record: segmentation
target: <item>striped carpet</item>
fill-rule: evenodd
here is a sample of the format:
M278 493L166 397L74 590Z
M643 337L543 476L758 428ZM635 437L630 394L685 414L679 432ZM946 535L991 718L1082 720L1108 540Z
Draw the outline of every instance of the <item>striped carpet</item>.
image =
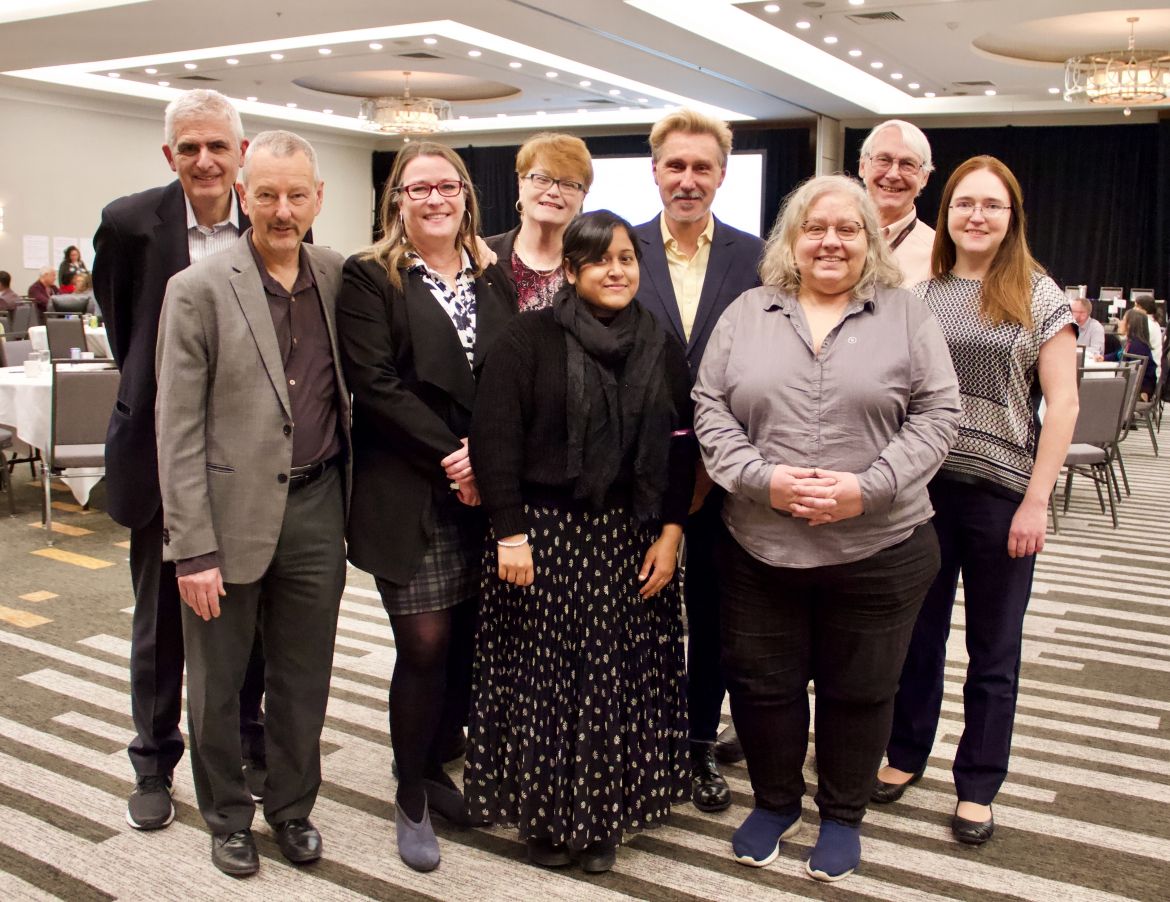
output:
M0 686L0 900L201 899L618 899L728 899L1039 900L1170 899L1170 580L1166 537L1170 527L1170 456L1155 459L1147 437L1134 434L1125 445L1133 494L1121 504L1121 528L1112 530L1088 483L1076 483L1070 511L1041 558L1026 631L1025 662L1012 772L996 806L997 836L982 849L960 847L946 826L954 804L949 767L962 718L963 616L957 607L949 659L944 721L925 779L898 804L869 812L864 827L864 861L858 873L834 887L817 884L804 875L803 860L816 834L816 816L809 803L804 830L766 870L746 869L729 859L729 835L751 806L750 788L742 766L727 769L735 800L730 811L713 816L682 806L666 827L631 839L609 875L538 871L524 863L524 849L510 830L454 832L439 824L443 863L433 875L417 876L399 862L394 847L390 754L386 737L386 690L394 656L388 625L369 578L352 570L342 607L328 720L323 738L325 783L313 818L325 836L326 858L314 867L295 869L285 863L258 817L261 874L236 882L213 869L185 760L176 774L177 821L168 829L145 835L131 830L122 817L131 774L124 749L130 735L127 672L130 602L125 535L102 511L103 489L95 491L93 511L81 511L66 492L53 492L60 530L50 550L37 526L38 495L26 469L17 472L19 517L0 521Z

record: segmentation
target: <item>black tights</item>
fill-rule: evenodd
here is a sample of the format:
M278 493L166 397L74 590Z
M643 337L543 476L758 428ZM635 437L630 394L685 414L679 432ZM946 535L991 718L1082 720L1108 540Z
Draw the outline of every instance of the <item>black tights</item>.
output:
M410 615L392 615L390 619L397 655L389 693L389 714L391 741L398 772L398 802L410 820L420 821L425 809L424 777L441 773L441 762L435 746L465 724L469 705L470 676L475 606L471 601L451 609Z

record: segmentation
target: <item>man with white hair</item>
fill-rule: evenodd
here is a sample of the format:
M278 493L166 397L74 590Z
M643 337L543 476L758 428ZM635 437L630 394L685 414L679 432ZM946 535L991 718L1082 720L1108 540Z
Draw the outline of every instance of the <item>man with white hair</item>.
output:
M930 145L924 133L911 123L901 120L889 120L874 127L863 143L860 156L859 173L876 208L883 233L903 273L903 287L910 287L931 277L931 259L935 230L928 224L918 219L915 201L924 188L933 168Z
M107 494L111 517L130 530L130 569L135 598L130 655L131 709L136 734L128 750L137 781L125 815L130 826L145 830L165 828L175 816L170 793L173 771L185 747L179 727L184 657L179 594L174 563L163 563L164 525L157 466L155 420L155 353L160 313L168 279L191 264L234 245L249 221L235 201L234 183L247 146L239 113L226 97L212 90L189 90L166 107L163 154L178 179L163 187L153 188L115 200L104 209L94 241L93 289L105 322L112 352L122 376L106 439ZM260 707L264 666L258 645L241 698L241 735L251 786L258 795L262 792L265 751Z
M28 290L28 296L42 312L47 310L51 297L62 290L55 284L56 272L52 267L46 267L41 270L36 281L31 284Z

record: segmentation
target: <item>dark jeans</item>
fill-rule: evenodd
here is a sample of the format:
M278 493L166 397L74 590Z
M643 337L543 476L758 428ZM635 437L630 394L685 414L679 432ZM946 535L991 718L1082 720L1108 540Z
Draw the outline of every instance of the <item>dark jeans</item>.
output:
M1008 532L1019 503L998 496L976 486L935 478L930 489L942 559L942 567L923 604L906 659L896 703L893 729L887 752L890 766L913 773L925 764L933 745L942 703L946 646L960 572L964 580L965 635L969 661L964 691L964 727L953 770L959 800L990 805L1007 775L1018 685L1024 616L1030 595L1036 557L1010 558L1007 553Z
M137 776L171 774L182 755L185 745L179 728L184 661L181 607L174 564L162 561L163 537L163 513L161 507L148 525L130 531L130 571L135 600L130 658L131 710L136 734L127 750ZM256 637L247 676L240 694L240 733L245 758L253 760L265 758L263 715L260 704L264 690L263 671L264 663L260 637Z
M784 813L799 813L805 788L802 769L807 749L809 720L808 681L813 680L816 691L815 737L819 788L815 799L822 817L855 826L862 820L889 732L897 679L923 597L938 570L940 552L930 523L918 527L907 540L858 562L805 569L771 567L753 558L728 535L720 544L723 660L735 725L744 749L757 807Z
M711 491L702 507L688 518L685 529L686 547L685 577L683 587L688 626L687 647L687 700L691 739L700 742L713 742L718 732L725 685L721 665L719 615L719 581L716 564L716 548L720 538L727 532L720 518L724 493L716 487Z
M192 770L200 810L212 834L225 834L250 827L256 808L244 780L240 734L238 729L239 699L257 630L263 632L266 658L268 769L263 802L265 818L273 824L310 815L321 782L319 741L326 711L339 606L345 580L344 495L342 467L334 465L310 485L290 491L274 556L263 576L256 583L226 583L219 617L205 622L183 604L183 625L188 667L188 714Z

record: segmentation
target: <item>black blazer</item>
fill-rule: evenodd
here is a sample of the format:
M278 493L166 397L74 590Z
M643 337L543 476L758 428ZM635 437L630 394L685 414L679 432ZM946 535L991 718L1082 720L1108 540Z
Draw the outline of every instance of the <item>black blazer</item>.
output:
M511 261L515 242L521 227L517 226L511 230L486 238L485 242L488 246L497 256L496 264L513 284L515 284L515 277Z
M744 292L761 284L757 271L765 243L759 238L724 224L716 218L707 268L690 340L686 340L665 254L659 216L634 228L642 250L640 286L637 295L639 302L654 314L665 330L685 347L692 383L696 376L706 345L719 318L728 305Z
M454 327L419 274L403 272L403 291L394 291L380 263L355 256L346 260L336 311L338 337L346 381L353 397L353 491L347 530L349 560L364 571L404 586L416 573L433 531L435 502L451 493L440 460L459 448L461 438L468 436L478 377L486 355L517 308L514 287L498 266L491 266L476 280L477 328L474 368L470 368Z
M155 353L160 313L168 279L190 264L187 236L187 216L182 187L177 180L164 187L150 189L115 200L104 209L94 240L93 290L101 310L113 355L122 373L118 398L110 421L106 443L106 481L111 516L124 527L137 528L148 524L162 504L158 479L155 421ZM251 224L241 210L239 215L241 232Z

